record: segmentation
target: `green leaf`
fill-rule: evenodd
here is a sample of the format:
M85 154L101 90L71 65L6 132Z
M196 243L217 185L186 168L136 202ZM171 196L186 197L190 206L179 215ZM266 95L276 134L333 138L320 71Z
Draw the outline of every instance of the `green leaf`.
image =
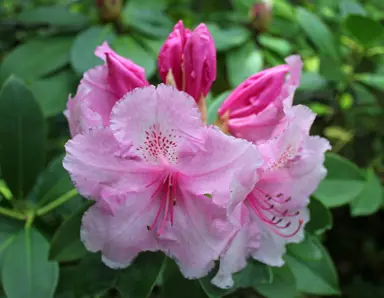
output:
M310 216L310 221L306 224L305 229L310 232L316 234L321 234L327 230L331 229L333 224L332 215L328 208L324 206L325 205L318 200L314 198L311 198L310 201L308 208L309 208Z
M307 234L306 232L304 240L299 243L295 243L289 244L287 245L287 249L290 253L292 255L299 257L304 260L318 260L322 258L323 256L321 248L318 247L318 242L316 238L308 233Z
M325 166L328 171L326 178L321 182L317 190L315 191L314 196L323 203L326 207L336 207L347 203L351 201L360 194L364 185L364 178L361 174L360 169L354 164L348 160L338 155L331 153L327 153L325 161Z
M139 44L131 37L127 36L123 36L117 38L113 44L118 54L127 58L131 60L135 63L144 68L146 72L146 77L149 78L153 76L156 71L156 62L157 58L154 54L149 53Z
M355 39L358 42L365 47L369 47L380 40L384 35L384 27L378 22L368 17L359 15L350 15L345 19L344 24L346 28L349 32Z
M308 37L314 44L316 46L317 50L330 57L334 60L339 60L338 50L336 46L336 43L332 34L328 27L326 26L318 16L305 9L301 7L297 7L297 20L300 25Z
M207 115L207 124L212 124L216 121L218 117L218 113L217 112L219 108L221 105L231 92L232 91L225 91L216 97L209 106L208 108Z
M199 280L201 287L205 293L209 298L213 298L222 297L227 295L236 291L236 286L233 287L228 289L222 289L217 287L211 283L211 281L214 277L216 274L218 270L218 263L217 266L213 269L212 269L208 275L200 279Z
M313 260L303 259L299 256L291 254L286 255L286 262L296 278L297 287L301 292L318 295L338 295L339 291L338 280L336 270L327 252L319 241L317 244L323 256L319 259Z
M366 178L367 180L361 193L352 201L350 206L351 208L351 212L352 216L358 216L369 215L375 213L380 207L383 203L383 190L379 179L371 167L367 172Z
M74 293L74 287L76 279L76 270L77 270L76 266L72 265L62 265L61 264L60 269L59 279L54 298L77 298Z
M62 67L69 62L69 51L72 45L73 39L72 37L51 37L47 38L42 38L29 41L15 48L10 54L6 56L1 65L0 72L0 84L12 74L26 80L30 80L38 78L53 72Z
M290 43L284 39L280 38L278 38L265 34L259 36L259 41L262 46L269 49L273 51L282 57L285 57L292 53L292 47Z
M82 219L84 213L92 203L88 202L81 206L65 221L61 225L54 235L51 244L49 254L49 259L59 261L71 261L79 259L85 255L87 251L84 246L80 239L80 234Z
M214 40L217 51L225 51L243 44L250 38L250 32L246 28L239 26L234 26L227 28L223 28L219 27L216 23L206 23L207 26Z
M167 262L165 268L163 276L163 281L160 296L162 298L180 298L180 293L184 293L182 295L183 298L200 298L206 297L197 280L193 280L187 279L182 276L178 267L173 260L167 257Z
M233 277L236 287L245 288L253 287L256 288L259 284L264 283L270 283L273 281L273 277L272 272L270 267L251 258L250 258L247 265L244 269L239 272L234 274Z
M74 90L77 82L75 75L71 70L65 70L55 75L48 78L35 81L29 86L36 99L38 100L43 110L45 116L48 117L54 116L61 113L65 110L68 99L68 95Z
M102 64L102 60L94 55L94 52L97 46L101 45L105 41L112 43L115 37L112 27L108 26L103 26L98 25L90 27L86 30L79 33L74 40L73 45L70 51L70 58L71 64L74 69L77 73L81 74L91 68Z
M326 79L332 81L336 81L336 82L344 80L345 76L341 68L341 64L340 60L335 59L328 55L322 54L320 54L320 74Z
M323 76L318 73L312 72L303 72L301 78L300 83L300 87L299 85L298 90L303 91L318 91L324 89L326 89L327 85L327 81Z
M356 76L356 79L365 84L369 86L379 90L384 91L384 76L383 74L379 74L363 73L365 74L360 74Z
M374 94L367 89L367 88L360 84L355 82L351 84L351 87L354 93L356 100L357 104L377 105L377 100Z
M22 198L26 195L33 186L39 173L44 168L45 148L45 126L43 114L31 91L18 79L12 76L4 84L0 92L0 163L3 177L15 197Z
M72 26L70 27L78 26L78 27L86 25L89 21L88 17L82 14L70 12L66 6L60 5L56 5L54 6L42 6L27 10L22 11L17 17L17 20L23 23L29 24L40 23L38 24L44 23L56 26Z
M120 271L116 285L117 289L123 297L145 298L149 297L159 277L162 273L165 267L166 261L166 256L162 253L159 252L155 253L148 252L140 254L135 260L134 263L127 268Z
M103 264L99 253L93 253L85 256L81 261L75 273L75 283L74 287L75 289L76 297L80 297L96 295L100 294L104 291L114 287L119 271L110 268Z
M340 12L342 17L348 16L350 14L361 15L365 15L367 14L363 7L356 1L354 0L341 0L339 4Z
M41 297L48 298L53 297L59 276L59 268L57 263L48 261L48 257L49 243L36 229L26 229L19 233L17 237L8 250L6 254L2 270L2 281L5 292L8 298L32 298Z
M296 297L296 283L295 278L287 264L282 267L272 267L271 270L273 275L273 279L272 283L264 283L258 284L255 288L257 291L267 298L292 298Z
M259 71L263 68L263 57L261 52L254 43L250 41L244 45L238 48L232 50L227 53L226 57L227 73L230 84L234 89L236 87L246 79Z

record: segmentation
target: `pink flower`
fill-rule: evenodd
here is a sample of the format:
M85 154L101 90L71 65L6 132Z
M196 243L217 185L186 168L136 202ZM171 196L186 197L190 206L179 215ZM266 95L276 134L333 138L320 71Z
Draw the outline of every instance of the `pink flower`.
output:
M231 238L235 235L236 229L227 219L226 209L217 205L205 194L211 194L214 199L221 202L230 202L229 190L234 177L241 176L247 177L241 186L251 191L256 179L256 169L262 164L255 146L248 142L227 136L217 129L203 126L197 107L192 97L169 86L159 85L156 90L153 86L137 89L129 93L112 108L110 127L94 130L85 135L79 134L67 143L64 163L81 195L97 201L84 215L81 236L89 251L102 251L104 263L113 268L127 267L139 252L161 250L171 257L175 258L185 276L189 278L196 278L207 274Z
M294 93L299 84L301 73L302 62L299 56L291 56L286 59L287 65L282 65L256 73L241 84L232 92L224 102L218 111L223 121L228 121L227 125L231 134L237 137L244 138L255 143L273 138L281 132L282 121L285 119L283 109L285 104L288 107L292 105ZM288 72L290 77L286 77Z
M238 214L241 213L241 229L233 239L221 257L220 268L212 282L222 288L231 287L233 283L231 274L245 267L247 258L251 257L270 266L281 266L285 263L282 258L285 252L285 244L301 242L304 236L303 227L309 219L308 211L306 207L309 202L309 197L317 187L319 183L326 175L326 170L323 165L325 151L330 149L328 141L316 136L309 136L309 130L315 116L309 109L303 106L297 106L285 109L285 128L278 136L263 143L259 143L258 148L264 160L264 165L259 171L260 178L255 184L252 191L248 192L240 183L233 183L231 200L227 206L229 218L236 223L239 219Z
M205 24L200 24L192 33L189 29L185 29L182 21L179 21L160 50L158 60L158 66L161 77L163 81L169 84L174 84L179 90L183 90L194 98L198 102L201 98L206 96L210 89L213 82L216 78L216 51L213 39Z
M95 54L104 60L106 64L95 67L87 71L81 81L75 97L69 98L65 114L69 122L70 129L72 137L93 128L98 128L109 125L110 112L115 103L126 93L137 87L141 87L149 85L145 78L145 74L144 69L138 66L131 61L118 55L108 46L107 41L96 49Z

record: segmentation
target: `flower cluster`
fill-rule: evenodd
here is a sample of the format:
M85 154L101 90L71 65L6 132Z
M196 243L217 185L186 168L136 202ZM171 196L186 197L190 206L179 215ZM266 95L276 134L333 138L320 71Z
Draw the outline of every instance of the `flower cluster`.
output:
M299 83L302 63L298 55L286 58L287 64L265 70L250 77L231 93L218 111L218 127L205 125L205 98L216 76L216 53L213 39L204 23L191 32L179 21L161 49L158 62L160 75L165 84L150 86L141 67L115 53L106 43L98 47L94 53L106 62L86 72L74 97L69 99L66 113L72 138L66 145L64 165L82 196L97 202L84 214L81 235L86 248L92 252L101 251L104 263L113 268L127 267L140 252L161 250L176 261L185 278L199 278L206 275L213 268L215 261L220 260L220 268L211 282L224 289L233 285L232 274L244 268L250 257L272 266L282 266L286 243L302 241L304 224L309 220L307 208L310 196L326 173L323 163L324 152L330 148L327 140L308 134L315 116L306 106L292 106L294 93Z

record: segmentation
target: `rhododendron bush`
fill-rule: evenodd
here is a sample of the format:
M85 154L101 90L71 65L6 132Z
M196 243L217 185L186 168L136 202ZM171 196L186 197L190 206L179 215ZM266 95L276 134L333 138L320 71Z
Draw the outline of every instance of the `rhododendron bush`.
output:
M333 262L324 244L332 227L332 208L348 204L353 216L370 215L382 206L382 186L376 173L380 172L380 158L365 171L339 154L352 141L354 133L337 125L337 119L324 128L324 121L331 121L329 110L337 107L324 104L318 92L332 85L340 107L354 113L348 87L369 102L370 92L355 79L369 85L381 85L380 80L342 68L342 56L329 29L316 15L302 7L294 7L283 1L270 2L232 1L231 17L214 13L215 8L208 8L203 22L177 10L170 1L113 1L95 1L93 8L81 4L31 7L14 16L13 3L7 2L10 18L19 24L9 29L29 35L34 29L37 37L29 38L5 55L0 68L0 258L0 297L124 297L133 298L156 297L293 297L340 295L338 271L346 270ZM364 9L357 4L350 9L347 0L341 8L350 37L345 37L344 45L365 48L375 45L377 38L364 36L352 23L370 24L373 32L384 32L380 24L356 12ZM297 18L303 47L292 47L285 39L272 36L280 19L282 30L289 29L291 13ZM91 8L100 24L90 25ZM374 55L380 49L372 48L369 55ZM344 242L339 250L349 249ZM320 60L312 54L320 51ZM188 12L187 1L181 5ZM246 19L248 28L240 26Z

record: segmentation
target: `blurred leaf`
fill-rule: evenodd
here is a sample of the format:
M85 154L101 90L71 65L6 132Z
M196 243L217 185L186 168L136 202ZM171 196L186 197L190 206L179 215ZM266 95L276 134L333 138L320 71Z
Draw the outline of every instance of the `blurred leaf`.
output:
M169 258L167 259L163 276L163 281L160 296L162 298L180 298L180 293L184 293L182 295L183 298L187 298L206 297L198 281L191 279L187 279L182 276L178 267L174 261Z
M8 298L32 298L41 297L48 298L53 297L59 276L59 267L57 263L48 261L48 257L49 243L36 229L26 229L20 233L7 251L4 261L2 275L3 287Z
M41 79L33 82L30 86L30 88L35 97L39 102L43 110L45 116L48 117L54 116L64 111L68 100L68 95L73 91L75 86L76 86L77 80L74 73L70 70L64 70L56 75L45 79Z
M370 46L381 39L384 35L384 27L378 22L374 20L364 16L358 15L350 15L345 19L344 24L346 28L355 39L362 45L366 47Z
M285 57L292 53L292 48L291 44L287 41L283 39L274 37L266 34L263 34L259 36L259 41L262 46L271 50L278 54L282 57Z
M347 203L353 200L357 196L359 195L363 188L364 184L364 178L361 174L360 169L350 161L334 153L327 153L325 161L325 166L328 171L326 178L321 182L317 190L315 191L314 196L322 202L326 207L336 207Z
M257 291L267 298L292 298L296 297L296 283L295 278L287 264L282 267L271 267L272 275L273 275L273 279L272 283L262 283L258 284L255 288Z
M214 124L218 117L218 110L221 105L231 92L232 91L225 91L217 96L208 107L207 116L207 124Z
M365 84L369 86L379 90L384 91L384 75L378 74L365 73L363 74L356 75L356 79Z
M58 5L53 6L42 6L27 10L22 11L17 17L18 21L29 24L38 23L46 23L51 25L60 26L76 26L80 27L86 25L89 21L88 17L82 14L70 12L66 6Z
M351 141L352 140L354 136L353 132L347 130L341 127L335 126L329 126L325 128L324 133L325 136L330 139L334 139L340 141L344 142L342 143L347 143Z
M314 260L303 259L299 256L291 254L286 254L286 261L289 267L292 271L296 279L297 287L301 292L318 295L339 295L339 291L338 280L336 271L331 259L323 246L316 240L322 255L321 258Z
M76 266L70 265L69 265L60 266L59 280L55 294L54 298L79 298L75 296L74 291L73 291L76 278Z
M248 13L250 8L255 4L255 1L253 0L232 0L231 2L234 8L237 10L241 11L246 14Z
M15 197L19 199L24 197L34 185L37 177L44 166L45 152L45 126L43 114L31 91L21 81L15 77L11 76L4 84L0 92L0 160L2 175L7 184Z
M148 7L141 5L146 1L142 1L139 3L136 1L128 1L124 9L122 14L123 22L133 28L139 32L158 38L166 38L172 30L174 23L165 13L158 9L152 6Z
M104 291L114 287L119 271L108 267L102 263L100 253L89 253L81 260L75 273L75 283L74 287L75 289L76 297L87 297L99 294Z
M309 208L310 216L310 221L306 224L305 229L311 233L317 234L321 234L327 230L331 229L333 224L332 215L330 211L318 200L314 198L311 198L310 201L308 208Z
M345 76L341 68L341 62L329 56L325 55L320 55L320 74L326 79L332 81L341 81L343 80Z
M353 91L354 91L357 104L365 104L376 105L377 103L376 97L365 87L362 85L358 83L352 83L351 86Z
M371 167L367 172L367 180L361 193L352 201L350 206L351 208L351 212L352 216L363 216L372 214L376 212L384 202L383 199L383 190L379 179Z
M166 264L166 256L160 252L155 253L149 252L142 253L135 259L134 263L127 268L120 271L116 286L117 289L123 297L145 298L149 297L158 279L160 274L162 274Z
M85 255L87 251L80 239L80 234L82 219L84 213L89 207L92 204L88 201L77 209L66 221L64 221L56 232L52 239L49 254L49 259L59 261L71 261L79 259Z
M344 93L340 95L339 101L340 107L344 110L350 109L353 105L354 102L353 97L350 93Z
M38 78L53 72L62 67L69 62L69 51L72 45L73 39L72 37L51 37L47 38L41 38L32 40L18 46L12 52L6 56L1 65L0 72L0 83L4 81L9 75L13 74L25 80L30 80Z
M157 58L154 54L149 53L139 44L131 37L127 36L122 36L117 38L113 44L115 48L117 53L131 60L135 63L144 68L146 72L146 77L149 78L153 76L156 70L156 62Z
M250 41L244 45L238 48L232 50L227 53L226 56L227 73L230 84L233 88L237 87L241 83L250 76L256 73L262 69L263 65L263 57L260 50L256 46L253 42Z
M218 270L218 262L216 266L216 267L210 271L208 275L200 279L199 280L201 286L206 295L210 298L216 298L225 296L236 291L236 284L234 287L227 289L222 289L217 287L211 283L211 281L214 277L216 274Z
M146 1L140 0L129 0L129 2L134 3L134 5L139 7L142 8L146 8L154 10L160 10L158 11L164 10L167 8L168 4L171 1L167 0L144 0Z
M225 51L240 45L244 44L250 37L250 32L246 28L239 26L234 26L227 28L223 28L219 27L216 23L206 23L208 28L213 37L217 51Z
M287 245L287 249L290 253L292 255L299 257L304 260L318 260L322 258L323 256L322 250L318 246L318 242L315 236L310 235L309 233L305 233L305 238L299 243L292 243Z
M338 50L333 36L329 29L322 21L318 16L305 9L301 7L297 7L297 20L300 25L304 31L311 40L315 45L319 51L330 57L334 60L339 60Z
M144 36L140 36L140 40L144 45L151 53L153 55L157 58L159 52L164 42L163 40L152 39L143 37Z
M316 102L308 104L308 107L312 109L311 110L319 116L324 116L329 115L333 113L333 109L331 107L321 103Z
M94 52L97 46L101 45L105 41L112 43L115 37L112 27L108 26L101 26L97 25L91 27L88 29L79 33L74 40L73 45L70 51L70 56L71 64L74 69L77 73L81 74L91 68L102 64L102 60L94 55Z
M298 90L303 91L316 91L324 89L327 87L327 81L324 77L317 73L313 72L303 72L301 78L300 83L300 87L299 85Z
M340 0L339 6L340 12L342 17L348 16L349 14L360 15L366 15L366 12L362 6L355 0Z
M234 274L233 278L237 287L246 288L252 287L257 288L258 285L264 283L270 283L273 281L273 277L272 272L270 267L249 257L247 266L241 271Z

